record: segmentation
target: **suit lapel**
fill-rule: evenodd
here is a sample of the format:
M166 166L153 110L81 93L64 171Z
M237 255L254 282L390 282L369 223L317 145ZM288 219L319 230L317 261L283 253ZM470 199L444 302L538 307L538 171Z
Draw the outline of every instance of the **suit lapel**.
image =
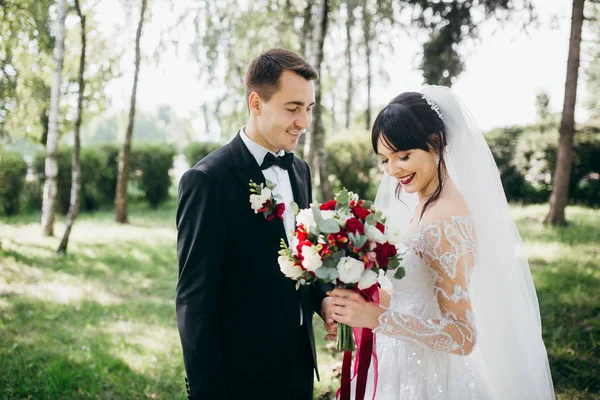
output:
M305 179L302 175L300 168L301 161L295 157L293 162L292 167L288 172L295 202L297 203L300 209L307 208L308 206L308 200L306 190L307 185L306 184Z
M251 193L249 184L251 180L258 184L265 184L266 180L258 164L238 134L229 144L229 148L232 156L233 163L229 166L231 170L240 184L245 188L248 196L248 208L249 212L253 212L250 206L249 198ZM262 219L275 234L280 238L284 238L287 244L287 239L283 222L276 217L268 222L262 214L256 214L255 217Z

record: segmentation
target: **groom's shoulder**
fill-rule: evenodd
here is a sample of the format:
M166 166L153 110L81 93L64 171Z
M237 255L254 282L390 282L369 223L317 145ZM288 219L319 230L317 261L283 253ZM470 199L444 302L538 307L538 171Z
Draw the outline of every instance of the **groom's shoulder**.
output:
M199 161L192 167L188 171L189 173L194 174L199 172L208 175L210 178L215 179L221 178L224 174L228 172L231 161L231 157L227 144L210 153Z
M300 170L307 174L310 174L310 169L308 165L303 159L296 155L294 158L294 164L296 164Z

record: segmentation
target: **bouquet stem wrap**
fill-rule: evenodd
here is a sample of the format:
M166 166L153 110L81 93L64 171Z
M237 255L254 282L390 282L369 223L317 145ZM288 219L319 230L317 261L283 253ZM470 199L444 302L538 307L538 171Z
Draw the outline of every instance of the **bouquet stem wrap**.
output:
M351 396L351 381L356 379L356 400L364 400L369 369L372 361L374 365L374 370L373 399L375 399L378 376L378 363L375 338L371 329L365 328L353 328L354 338L349 338L353 346L355 338L357 350L352 377L351 374L352 350L344 349L341 385L336 397L341 400L350 400ZM367 300L379 305L379 296L377 284L363 290L355 289ZM341 340L341 333L340 328L344 329L349 327L340 324L338 327L338 346Z

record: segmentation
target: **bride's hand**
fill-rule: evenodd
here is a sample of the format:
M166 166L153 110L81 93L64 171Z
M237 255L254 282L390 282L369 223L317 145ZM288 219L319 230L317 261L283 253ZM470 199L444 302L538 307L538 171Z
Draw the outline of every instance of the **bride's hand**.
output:
M385 308L389 308L391 300L391 295L389 291L379 288L379 291L380 305Z
M350 290L337 288L327 293L333 300L332 308L334 321L354 327L360 327L372 329L379 325L378 318L385 310L385 309L376 304L367 301L358 293Z

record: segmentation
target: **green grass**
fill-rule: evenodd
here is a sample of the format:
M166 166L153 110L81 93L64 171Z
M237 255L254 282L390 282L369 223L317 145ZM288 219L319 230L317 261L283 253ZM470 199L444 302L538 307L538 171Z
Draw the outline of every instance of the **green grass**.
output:
M68 256L55 255L60 238L41 237L38 214L2 219L0 228L0 398L8 399L185 399L184 371L174 312L174 298L177 270L175 246L174 201L156 210L133 204L130 211L131 225L121 226L113 222L115 216L109 211L81 215L74 228ZM511 208L523 237L530 260L540 302L544 332L557 394L560 399L577 399L600 398L600 220L600 211L573 207L567 209L572 225L565 228L553 228L540 224L547 207L543 206L516 207ZM328 350L320 320L315 319L316 333L322 381L316 384L315 399L330 399L337 387L340 364L340 356ZM63 219L56 223L56 235L63 233Z

